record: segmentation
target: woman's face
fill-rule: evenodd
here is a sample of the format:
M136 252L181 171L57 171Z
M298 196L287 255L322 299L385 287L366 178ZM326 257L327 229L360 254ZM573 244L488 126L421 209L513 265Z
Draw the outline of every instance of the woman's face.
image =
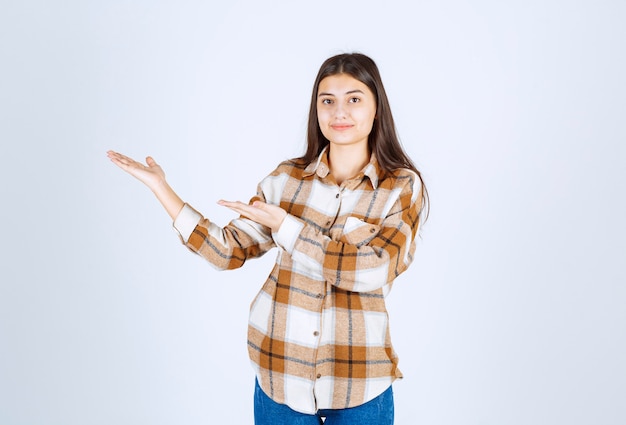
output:
M317 107L318 122L323 135L334 145L362 145L367 149L367 142L376 114L376 100L374 95L366 85L348 74L337 74L325 78L320 82L318 90Z

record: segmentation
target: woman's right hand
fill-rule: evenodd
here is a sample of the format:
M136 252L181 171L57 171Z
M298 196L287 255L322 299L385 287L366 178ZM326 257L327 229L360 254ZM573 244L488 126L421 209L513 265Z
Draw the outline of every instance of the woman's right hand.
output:
M181 199L166 182L165 174L161 167L156 163L152 157L148 156L145 165L115 151L108 151L107 155L113 163L145 184L151 189L172 219L174 220L184 205L184 203Z
M165 174L161 167L156 163L152 157L148 156L146 159L146 165L143 164L117 152L109 150L107 155L111 161L123 170L127 172L148 186L153 191L154 191L165 183Z

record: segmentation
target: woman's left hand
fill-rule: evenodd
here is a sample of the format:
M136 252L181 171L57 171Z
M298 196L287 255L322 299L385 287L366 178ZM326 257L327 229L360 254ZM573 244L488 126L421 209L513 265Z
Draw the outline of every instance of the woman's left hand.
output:
M218 204L227 207L245 217L262 225L269 227L273 232L277 232L287 214L285 210L275 205L269 204L259 201L255 201L252 205L243 203L238 201L231 201L219 200Z

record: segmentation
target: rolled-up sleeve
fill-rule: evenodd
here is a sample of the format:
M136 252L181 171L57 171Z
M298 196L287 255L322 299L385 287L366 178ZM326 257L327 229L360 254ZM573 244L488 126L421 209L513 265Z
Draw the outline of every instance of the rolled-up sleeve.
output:
M208 261L214 267L219 270L234 269L242 266L248 259L259 257L274 247L275 245L268 228L246 218L240 217L231 221L228 225L221 227L210 221L186 203L175 219L173 225L185 246ZM259 199L258 195L253 200Z
M190 206L185 203L183 207L175 219L173 225L174 228L178 233L183 243L187 243L193 231L198 224L202 218L202 215L195 210Z

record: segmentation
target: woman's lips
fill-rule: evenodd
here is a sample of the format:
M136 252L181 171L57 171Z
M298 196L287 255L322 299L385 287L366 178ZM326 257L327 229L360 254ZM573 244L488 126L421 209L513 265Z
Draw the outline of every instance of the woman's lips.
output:
M346 124L334 124L336 125L331 125L331 128L335 129L333 130L341 131L349 129L353 127L352 125Z

